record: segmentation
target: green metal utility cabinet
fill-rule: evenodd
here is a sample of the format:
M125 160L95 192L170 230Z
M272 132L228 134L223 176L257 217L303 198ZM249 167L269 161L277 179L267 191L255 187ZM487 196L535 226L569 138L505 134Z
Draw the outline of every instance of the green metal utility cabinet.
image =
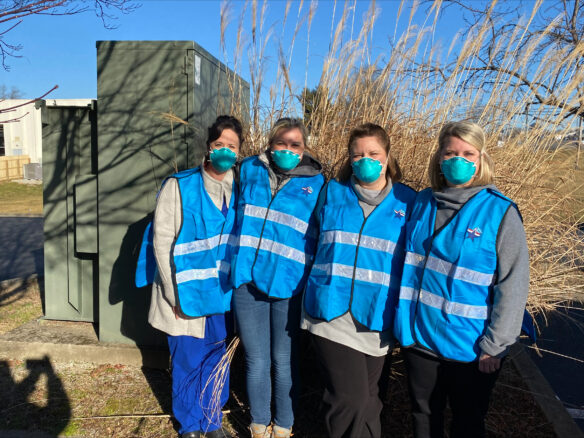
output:
M245 123L249 112L249 85L193 41L99 41L97 45L97 102L93 107L62 110L44 107L43 148L52 152L50 165L44 165L46 318L91 321L96 322L100 341L131 343L157 346L165 343L164 337L147 323L151 287L138 289L134 285L134 275L140 241L155 205L156 195L165 177L175 172L199 165L204 155L207 128L219 114L233 114L234 99L238 101Z

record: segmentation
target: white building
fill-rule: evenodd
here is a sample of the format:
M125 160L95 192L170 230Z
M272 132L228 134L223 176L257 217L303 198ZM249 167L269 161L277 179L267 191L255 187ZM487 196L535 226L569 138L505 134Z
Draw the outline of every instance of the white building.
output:
M31 163L42 163L42 135L41 110L35 108L35 103L27 99L8 99L0 101L0 156L20 156L25 155L29 157ZM85 106L91 104L91 99L46 99L47 106Z

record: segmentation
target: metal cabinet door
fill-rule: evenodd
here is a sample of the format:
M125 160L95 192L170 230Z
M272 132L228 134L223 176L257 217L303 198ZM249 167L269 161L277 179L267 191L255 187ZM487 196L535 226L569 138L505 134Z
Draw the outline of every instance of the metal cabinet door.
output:
M141 238L155 205L156 195L164 178L178 170L188 168L189 156L195 149L193 127L182 122L192 122L193 101L192 58L193 42L177 41L156 42L150 41L103 41L97 43L98 89L98 168L99 238L99 337L101 341L133 343L141 345L160 345L166 343L163 334L149 326L147 319L151 291L149 287L135 288L134 277Z
M95 159L96 146L95 131L95 111L89 107L59 107L43 105L41 110L43 127L43 168L45 287L45 316L49 319L80 321L94 321L94 305L97 276L97 187Z

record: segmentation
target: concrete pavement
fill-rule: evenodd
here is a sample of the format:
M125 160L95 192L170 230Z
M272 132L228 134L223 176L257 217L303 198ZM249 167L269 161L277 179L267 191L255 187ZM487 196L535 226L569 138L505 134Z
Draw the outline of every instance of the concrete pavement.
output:
M43 236L43 218L39 217L0 217L0 281L18 278L27 278L36 274L42 276L44 271Z

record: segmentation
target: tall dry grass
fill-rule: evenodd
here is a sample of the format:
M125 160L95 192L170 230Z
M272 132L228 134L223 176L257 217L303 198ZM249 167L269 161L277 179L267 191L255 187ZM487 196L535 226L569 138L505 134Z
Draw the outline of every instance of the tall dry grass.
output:
M483 43L491 36L486 19L449 47L442 47L436 43L441 0L428 7L424 26L414 25L417 3L402 2L395 20L407 20L408 26L401 36L388 30L388 40L395 42L385 52L374 57L371 37L379 12L373 1L361 24L356 16L356 1L335 2L330 31L329 51L324 56L319 86L307 122L311 128L310 150L321 160L327 177L333 177L347 157L346 146L349 130L364 122L373 122L385 127L392 136L392 153L399 161L407 183L418 190L429 185L427 169L430 155L436 146L437 132L446 121L468 119L478 122L487 132L490 152L496 164L496 184L504 194L515 200L523 216L531 260L531 277L528 307L534 313L542 313L570 305L576 299L583 300L583 244L577 225L582 222L583 209L574 196L583 181L566 155L550 148L556 135L570 129L563 113L553 114L544 107L530 107L530 116L540 121L534 128L523 129L525 107L534 100L534 91L518 86L510 75L475 70ZM282 37L265 23L268 1L249 0L245 3L237 24L237 40L227 62L237 73L250 78L252 94L250 123L245 148L245 154L255 154L265 149L265 133L276 119L284 115L303 115L303 98L310 48L306 47L306 65L291 64L293 51L298 49L297 36L307 31L306 41L310 41L311 26L317 2L287 3L281 20L284 24L295 16L296 24L290 45L281 47ZM561 70L567 80L561 97L570 98L581 84L583 72L578 71L574 56L551 48L535 63L533 55L541 39L526 40L526 33L518 30L492 48L492 55L502 56L505 66L546 85ZM224 4L222 11L222 47L227 55L226 30L233 15L229 4ZM267 65L276 58L278 67L276 81L265 83ZM251 35L246 34L245 12L251 8ZM537 1L530 16L526 17L527 28L542 5ZM244 55L248 57L249 72L242 71ZM305 77L304 84L293 84L292 77ZM582 54L584 46L574 52ZM489 87L482 86L488 79ZM380 42L376 41L376 54Z

